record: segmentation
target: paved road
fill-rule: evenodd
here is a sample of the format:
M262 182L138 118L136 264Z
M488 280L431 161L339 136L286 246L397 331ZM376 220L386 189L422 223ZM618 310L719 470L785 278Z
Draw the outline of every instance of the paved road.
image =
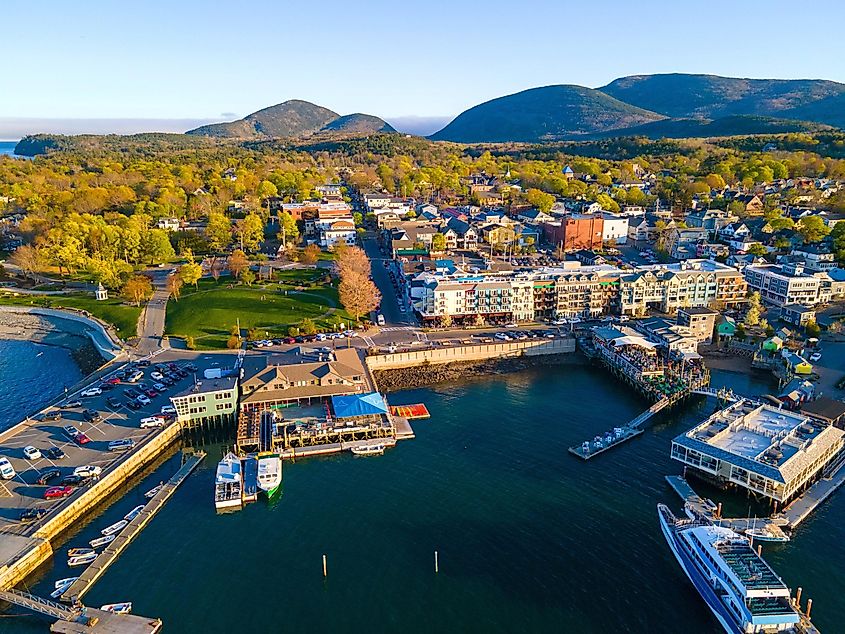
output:
M386 261L389 266L396 266L388 256L381 252L377 241L374 237L368 236L363 239L363 247L371 261L373 279L382 296L380 313L385 317L385 327L391 327L416 325L416 321L410 309L398 295L385 264ZM400 305L404 305L405 312L400 311Z
M144 310L139 321L139 339L136 350L139 355L149 355L165 345L163 338L165 326L166 307L169 296L166 285L171 269L152 269L145 272L153 279L154 293Z

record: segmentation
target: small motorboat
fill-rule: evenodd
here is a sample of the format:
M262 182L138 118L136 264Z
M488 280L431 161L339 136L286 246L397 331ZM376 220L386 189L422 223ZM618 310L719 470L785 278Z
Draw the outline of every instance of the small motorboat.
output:
M355 455L365 456L376 455L380 455L384 453L385 448L385 444L369 444L367 445L363 445L351 448L351 452Z
M71 557L83 555L90 553L95 552L93 547L91 548L70 548L67 552L68 557Z
M68 566L72 567L85 565L89 564L94 561L97 557L97 552L92 552L87 554L71 557L68 560Z
M72 577L68 578L64 578L56 581L53 588L57 589L61 588L64 586L68 586L78 579L78 577Z
M131 522L134 518L138 516L145 507L145 505L138 505L123 517L127 522Z
M745 531L745 535L754 541L767 542L775 542L782 543L790 541L790 537L775 525L767 526L761 527L756 527Z
M158 485L144 494L144 498L150 499L154 497L162 488L163 487L163 483Z
M101 530L101 534L104 536L109 536L113 535L117 533L127 526L128 522L127 520L123 519Z
M132 602L122 602L120 603L106 604L101 606L100 610L110 612L117 614L130 614L132 607Z
M64 585L58 587L49 595L53 599L57 599L72 585L72 581Z
M105 545L109 543L114 540L115 536L113 535L104 536L90 541L89 544L92 548L97 548Z

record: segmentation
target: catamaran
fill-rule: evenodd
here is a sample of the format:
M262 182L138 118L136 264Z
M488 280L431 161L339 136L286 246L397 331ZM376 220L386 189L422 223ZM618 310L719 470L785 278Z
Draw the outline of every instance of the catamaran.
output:
M228 452L218 464L215 482L215 505L218 510L227 508L240 507L242 503L242 478L241 461L234 453Z
M381 443L377 443L375 444L370 444L353 447L349 450L355 455L367 456L374 455L380 455L384 453L385 445Z
M725 630L731 634L751 634L775 632L779 634L818 634L818 630L810 624L809 619L801 615L793 604L790 590L782 580L752 547L747 539L730 529L699 520L677 519L665 505L658 504L658 513L662 531L673 553L687 576Z
M89 541L89 545L93 548L97 548L101 546L105 545L109 543L115 539L115 535L109 535L97 538Z
M270 497L277 492L282 480L282 461L279 454L271 453L269 454L261 454L258 458L258 487Z
M123 519L101 530L101 534L104 536L109 536L113 535L117 533L127 526L128 522L127 520Z
M92 562L97 558L97 554L95 552L91 552L83 555L73 556L68 559L68 566L72 567L90 564Z

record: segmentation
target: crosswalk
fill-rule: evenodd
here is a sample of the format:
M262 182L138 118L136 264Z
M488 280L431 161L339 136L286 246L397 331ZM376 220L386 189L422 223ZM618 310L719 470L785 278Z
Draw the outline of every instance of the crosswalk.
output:
M416 330L417 328L413 326L396 326L392 327L384 327L380 328L380 332L398 332L403 331L407 332Z

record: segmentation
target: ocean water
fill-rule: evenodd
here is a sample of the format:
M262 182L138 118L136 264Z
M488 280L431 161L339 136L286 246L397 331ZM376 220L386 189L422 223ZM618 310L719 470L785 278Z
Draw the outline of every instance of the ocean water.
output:
M26 416L38 410L64 391L64 387L70 387L81 380L83 376L68 350L60 347L15 340L0 340L0 431L21 421Z
M237 513L216 515L212 501L214 471L225 444L208 444L209 457L84 599L88 606L131 599L136 614L162 618L167 632L329 632L370 633L493 632L717 634L722 631L672 557L658 526L656 504L662 500L680 512L680 503L663 478L681 471L668 457L670 439L713 410L715 402L700 397L663 415L640 437L585 464L567 453L566 448L639 414L648 404L599 368L564 365L392 394L392 404L426 402L432 417L414 424L417 436L378 457L335 456L285 463L283 494L273 504L262 500ZM764 546L765 555L787 582L814 599L814 617L823 632L840 632L845 603L841 538L845 515L845 494L839 492L800 528L792 544ZM82 525L61 549L84 544L142 500L142 493L179 468L175 456L87 527ZM713 382L749 394L770 391L771 385L751 375L715 372ZM56 579L72 575L62 554L29 585L38 594L48 594ZM43 632L43 622L31 617L0 619L0 632ZM700 487L701 492L725 502L728 512L745 512L749 501L742 495L730 497ZM322 578L321 555L328 556L328 578ZM439 551L440 573L434 574L433 551Z
M17 141L0 141L0 155L14 155L14 149L17 145Z

